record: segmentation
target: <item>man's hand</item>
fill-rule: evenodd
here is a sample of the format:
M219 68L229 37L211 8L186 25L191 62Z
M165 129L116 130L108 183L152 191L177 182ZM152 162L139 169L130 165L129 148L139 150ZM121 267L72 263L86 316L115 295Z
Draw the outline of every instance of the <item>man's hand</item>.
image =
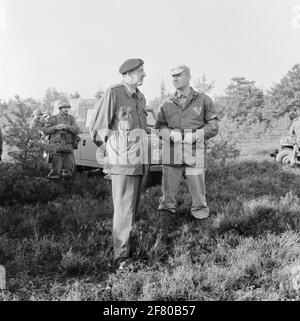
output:
M56 126L58 130L61 130L66 129L66 125L62 124L59 124Z
M196 134L194 133L186 133L184 136L184 141L182 141L186 144L193 144L196 140Z
M176 143L182 142L182 135L180 131L176 130L172 130L170 133L170 137L173 142Z

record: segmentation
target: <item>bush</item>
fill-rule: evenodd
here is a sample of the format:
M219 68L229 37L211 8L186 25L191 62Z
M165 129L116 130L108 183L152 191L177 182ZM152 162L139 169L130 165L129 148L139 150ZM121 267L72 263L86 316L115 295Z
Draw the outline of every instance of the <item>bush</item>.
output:
M228 159L234 159L238 157L240 153L238 146L238 139L241 139L240 134L241 130L238 127L238 123L227 118L228 117L224 117L219 123L219 132L217 136L208 141L208 162L211 163L216 161L220 161L220 162L223 167Z
M242 235L247 236L257 236L269 232L279 234L284 232L290 228L296 231L300 231L300 218L298 214L300 206L300 199L296 196L289 192L278 201L271 197L264 196L254 200L244 202L244 205L239 214L226 217L222 220L218 229L218 233L222 233L233 230Z
M55 182L44 177L38 177L30 175L17 163L0 163L0 205L20 203L21 204L32 204L37 202L46 203L60 196L65 196L74 194L78 194L84 197L94 197L101 201L103 201L111 196L111 190L110 183L102 178L104 177L88 177L87 174L76 173L73 178L67 181L62 180L62 181Z
M0 204L8 204L19 203L23 204L27 203L46 202L53 199L59 195L63 194L64 189L63 185L54 183L54 182L48 180L44 177L40 177L30 176L25 172L21 166L15 163L0 163Z
M79 275L84 273L88 273L88 274L93 270L95 269L95 264L89 259L84 257L80 254L78 253L74 253L71 248L66 254L63 254L61 263L64 273L69 276Z
M41 171L45 171L46 164L43 156L44 150L48 151L52 150L51 146L43 139L41 132L37 129L30 126L30 119L32 115L32 109L22 102L20 100L10 112L10 114L5 114L7 123L6 128L6 132L4 138L7 143L11 148L11 149L8 153L24 170L32 175L38 175Z

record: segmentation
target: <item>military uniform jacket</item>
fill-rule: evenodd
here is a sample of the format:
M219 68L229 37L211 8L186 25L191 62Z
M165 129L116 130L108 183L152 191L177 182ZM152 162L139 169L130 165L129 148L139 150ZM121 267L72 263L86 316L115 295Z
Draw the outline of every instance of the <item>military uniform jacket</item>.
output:
M60 114L58 114L51 117L47 120L43 129L45 135L49 136L49 142L53 147L56 153L64 152L65 153L69 153L73 151L73 145L75 137L79 132L80 129L76 123L74 118L72 115L68 115L64 116ZM58 124L63 124L67 126L67 128L63 130L58 130L57 127Z
M170 159L169 165L184 165L197 166L193 158L200 149L203 154L203 160L199 167L205 167L206 143L204 142L218 134L218 117L212 101L206 94L197 92L190 87L190 93L186 102L182 107L175 94L170 96L165 100L160 108L155 126L158 135L160 135L162 129L167 129L168 134L174 129L179 129L182 133L182 138L184 138L184 131L189 130L192 132L198 132L202 131L203 141L197 141L190 146L190 156L182 151L180 158L182 161L178 161L178 155L176 155L176 145L168 140L167 144L163 144L163 159ZM184 148L184 144L182 144L182 148ZM186 156L185 159L182 155ZM164 136L161 136L164 140Z
M119 84L109 88L101 99L95 111L93 119L90 126L91 135L94 141L98 146L106 142L107 163L104 167L107 172L112 174L131 175L143 175L145 170L144 162L143 149L146 148L145 143L146 139L147 122L146 101L144 96L137 88L135 93L130 93L125 84Z

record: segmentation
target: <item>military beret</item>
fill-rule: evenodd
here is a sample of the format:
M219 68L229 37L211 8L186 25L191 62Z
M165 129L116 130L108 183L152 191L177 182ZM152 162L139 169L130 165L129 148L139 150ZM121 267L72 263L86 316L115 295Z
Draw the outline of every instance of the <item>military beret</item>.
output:
M69 107L70 109L71 105L68 99L64 98L62 99L60 99L58 104L58 108L67 107Z
M137 58L135 59L129 59L127 60L120 66L119 71L122 74L124 74L137 68L144 64L144 61L141 59Z

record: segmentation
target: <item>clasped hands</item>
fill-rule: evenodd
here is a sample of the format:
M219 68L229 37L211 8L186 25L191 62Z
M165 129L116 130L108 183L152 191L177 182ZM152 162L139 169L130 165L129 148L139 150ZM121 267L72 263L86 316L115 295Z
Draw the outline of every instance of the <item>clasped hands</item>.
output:
M64 124L57 124L57 126L56 126L58 130L62 130L67 128L68 127Z
M196 135L195 131L193 134L192 132L186 133L185 132L184 137L182 140L182 135L181 131L177 130L171 130L170 135L171 140L175 143L179 143L192 144L196 141Z

